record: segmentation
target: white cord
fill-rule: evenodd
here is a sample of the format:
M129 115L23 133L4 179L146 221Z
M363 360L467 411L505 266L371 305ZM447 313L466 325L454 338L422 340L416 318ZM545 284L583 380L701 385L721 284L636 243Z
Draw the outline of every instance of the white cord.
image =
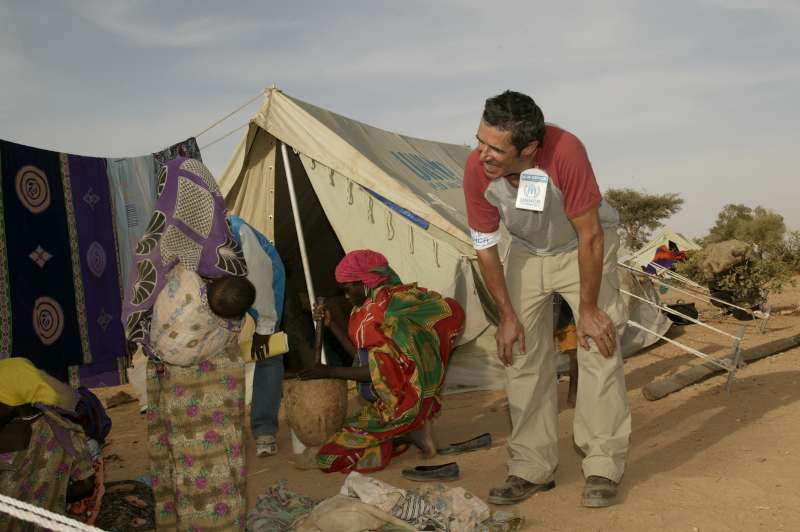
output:
M676 315L693 323L700 325L718 333L729 337L740 342L741 338L725 331L721 330L673 309L667 306L663 306L634 294L623 289L620 289L620 292L637 299L643 302L651 305L665 312Z
M257 100L263 96L263 92L257 95L240 106L220 119L216 121L207 127L199 133L195 135L195 138L199 137L240 111L249 105Z
M698 357L704 359L713 364L729 372L733 371L735 368L732 367L727 363L714 358L707 354L701 352L686 345L659 334L632 320L628 320L627 324L629 325L647 332L667 342L677 346Z
M230 131L210 142L204 145L199 147L201 151L206 149L211 146L219 142L232 135L238 131L248 126L250 122L243 124L236 128Z
M78 521L22 501L0 494L0 511L19 519L59 532L74 532L78 531L85 532L103 532L102 529L87 525Z

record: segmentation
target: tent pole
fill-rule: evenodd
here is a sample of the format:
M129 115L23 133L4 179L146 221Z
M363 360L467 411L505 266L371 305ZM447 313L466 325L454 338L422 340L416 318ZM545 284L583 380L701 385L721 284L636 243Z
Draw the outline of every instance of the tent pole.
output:
M285 143L281 142L281 149L285 173L287 179L288 187L298 243L300 250L306 285L308 291L309 301L312 307L316 300L316 297L311 276L303 229L298 205L293 177L287 149ZM321 362L326 365L327 359L325 350L323 345L321 356Z

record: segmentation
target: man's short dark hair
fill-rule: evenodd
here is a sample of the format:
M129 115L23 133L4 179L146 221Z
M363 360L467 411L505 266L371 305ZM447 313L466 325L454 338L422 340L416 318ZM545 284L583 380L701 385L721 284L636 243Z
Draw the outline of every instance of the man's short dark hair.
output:
M245 277L225 277L212 280L208 283L207 291L208 305L216 315L226 319L237 319L242 318L255 301L256 289L252 283Z
M519 152L532 142L537 141L541 144L544 138L545 125L542 111L531 97L521 93L508 90L503 93L486 100L482 118L487 124L498 129L511 132L511 142Z

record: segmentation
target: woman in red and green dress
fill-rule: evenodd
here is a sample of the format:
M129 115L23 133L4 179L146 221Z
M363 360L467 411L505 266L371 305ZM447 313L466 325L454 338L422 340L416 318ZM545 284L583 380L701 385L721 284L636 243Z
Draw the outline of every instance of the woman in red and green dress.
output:
M317 465L325 472L372 472L385 468L392 458L415 443L427 457L436 454L429 423L441 407L440 392L455 339L463 329L464 313L457 301L413 284L402 284L382 254L368 250L359 250L348 253L336 268L336 278L353 306L347 330L337 326L324 306L317 306L314 312L353 356L354 368L341 368L319 365L300 373L303 379L326 378L350 379L359 382L360 393L369 402L321 447L317 455Z

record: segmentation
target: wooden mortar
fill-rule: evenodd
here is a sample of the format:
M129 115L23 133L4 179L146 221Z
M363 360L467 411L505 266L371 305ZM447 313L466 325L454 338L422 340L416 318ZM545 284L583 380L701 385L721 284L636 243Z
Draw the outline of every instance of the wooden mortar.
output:
M284 381L284 401L288 423L299 440L307 447L318 447L325 443L331 436L341 429L345 419L347 410L347 381L340 379L294 380ZM315 363L321 363L323 323L318 320L315 331ZM324 304L324 298L318 297L317 304Z

